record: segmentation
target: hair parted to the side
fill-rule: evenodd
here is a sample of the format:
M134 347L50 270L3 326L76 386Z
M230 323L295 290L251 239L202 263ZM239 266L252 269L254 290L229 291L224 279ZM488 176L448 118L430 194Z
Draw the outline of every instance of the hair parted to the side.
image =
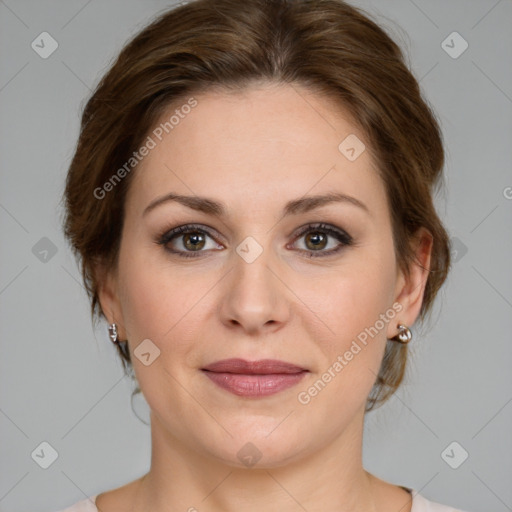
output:
M88 101L83 112L80 135L66 180L64 232L81 264L83 280L91 301L92 320L104 316L98 301L98 277L95 272L98 262L115 269L120 244L126 193L136 168L110 190L105 199L98 199L94 191L102 187L139 147L169 106L213 88L223 91L240 91L256 82L305 86L338 102L353 118L367 138L369 149L385 184L391 214L397 262L405 273L414 263L413 236L421 226L426 228L433 237L433 252L420 318L424 319L447 275L450 265L449 238L435 210L433 197L442 176L444 152L440 128L397 44L363 11L340 0L195 0L165 12L139 33L125 46ZM398 387L403 379L407 358L407 346L388 340L380 372L367 401L367 412L386 401ZM131 366L129 352L118 347L125 371Z

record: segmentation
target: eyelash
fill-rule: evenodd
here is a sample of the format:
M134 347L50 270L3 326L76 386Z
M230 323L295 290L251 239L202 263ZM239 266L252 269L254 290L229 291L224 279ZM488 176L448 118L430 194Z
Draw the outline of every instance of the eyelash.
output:
M342 230L324 223L307 224L294 238L294 242L310 232L317 233L321 233L332 236L340 242L340 245L334 249L326 251L311 251L299 249L300 252L307 253L310 258L323 257L329 256L337 253L347 246L353 245L353 241L352 237ZM169 252L184 258L193 258L200 257L201 253L206 252L201 250L195 251L178 251L167 248L167 244L180 235L194 233L203 233L214 239L213 234L203 226L195 224L187 224L170 230L166 230L157 237L156 243L163 246Z

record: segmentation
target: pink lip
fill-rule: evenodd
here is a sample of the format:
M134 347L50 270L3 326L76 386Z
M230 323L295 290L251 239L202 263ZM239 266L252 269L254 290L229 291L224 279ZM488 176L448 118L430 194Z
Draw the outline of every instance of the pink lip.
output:
M228 359L212 363L201 370L218 386L238 396L253 397L261 397L271 395L288 388L299 382L309 370L283 361L266 359L252 362L241 359Z

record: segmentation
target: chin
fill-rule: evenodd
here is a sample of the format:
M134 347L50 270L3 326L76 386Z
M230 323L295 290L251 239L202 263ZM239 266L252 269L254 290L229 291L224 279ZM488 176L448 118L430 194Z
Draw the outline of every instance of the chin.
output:
M304 447L308 444L307 440L294 436L290 430L283 427L279 433L281 427L275 428L280 423L271 418L272 428L261 429L254 426L236 431L229 428L232 437L226 435L223 443L215 446L205 447L215 458L219 459L226 465L240 468L255 469L266 469L284 466L304 454Z

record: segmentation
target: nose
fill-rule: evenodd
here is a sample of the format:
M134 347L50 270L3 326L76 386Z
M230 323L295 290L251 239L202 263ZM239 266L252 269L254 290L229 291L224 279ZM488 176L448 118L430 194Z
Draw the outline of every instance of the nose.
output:
M220 312L222 323L231 329L237 328L250 335L263 334L279 330L286 324L290 316L290 293L280 272L278 262L270 256L270 249L265 249L254 261L249 262L237 254L233 255L233 267L226 277L221 301Z

